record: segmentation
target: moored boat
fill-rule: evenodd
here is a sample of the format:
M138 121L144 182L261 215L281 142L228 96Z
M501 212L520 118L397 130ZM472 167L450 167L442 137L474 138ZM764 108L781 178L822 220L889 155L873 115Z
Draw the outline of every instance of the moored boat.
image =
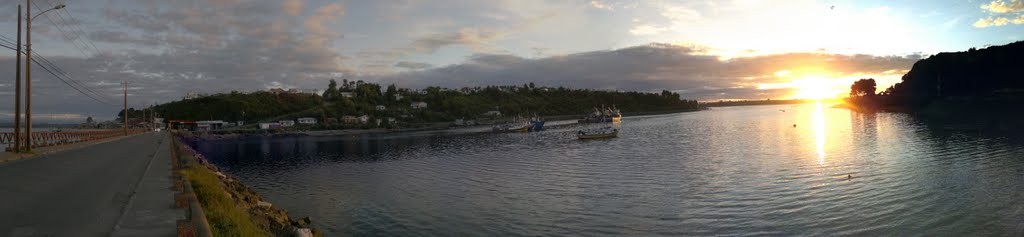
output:
M586 117L579 119L577 123L608 123L606 122L616 123L621 122L621 111L619 110L613 105L611 108L602 106L602 109L594 108L594 110L591 114Z
M520 118L517 118L512 121L513 122L502 124L497 125L492 128L492 131L497 132L505 133L520 132L528 132L533 128L534 124L529 121L524 120Z

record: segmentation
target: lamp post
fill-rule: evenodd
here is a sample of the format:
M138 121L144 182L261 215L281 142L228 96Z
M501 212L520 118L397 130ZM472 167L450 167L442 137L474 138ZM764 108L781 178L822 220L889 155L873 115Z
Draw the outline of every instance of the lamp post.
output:
M26 82L26 90L25 94L26 100L26 138L27 136L26 152L31 152L33 146L31 113L31 100L32 96L31 91L31 81L32 83L31 74L32 57L31 50L31 24L33 19L49 11L64 8L65 4L59 4L52 8L39 13L34 16L31 13L31 0L26 0L26 11L28 14L28 18L26 22L26 66L25 70Z

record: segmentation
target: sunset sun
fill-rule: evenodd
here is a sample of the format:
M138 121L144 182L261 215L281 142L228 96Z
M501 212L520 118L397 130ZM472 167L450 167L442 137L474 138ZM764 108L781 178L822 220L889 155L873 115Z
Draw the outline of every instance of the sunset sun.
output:
M791 82L791 88L797 89L797 91L793 98L802 99L827 99L836 97L840 92L834 88L831 82L825 78L815 77L806 77L806 78L795 80Z

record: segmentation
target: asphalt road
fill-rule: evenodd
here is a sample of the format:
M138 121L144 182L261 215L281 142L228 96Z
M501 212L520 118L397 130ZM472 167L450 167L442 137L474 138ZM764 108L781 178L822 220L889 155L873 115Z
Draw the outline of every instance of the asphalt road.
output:
M169 209L174 200L168 177L167 183L147 184L142 178L148 172L159 172L170 177L169 157L167 162L153 158L166 156L169 139L165 133L148 133L133 137L21 161L0 164L0 236L109 236L114 233L115 227L123 217L138 205L134 193L141 186L162 186L148 190L159 190L158 196L165 196L169 203L156 205Z

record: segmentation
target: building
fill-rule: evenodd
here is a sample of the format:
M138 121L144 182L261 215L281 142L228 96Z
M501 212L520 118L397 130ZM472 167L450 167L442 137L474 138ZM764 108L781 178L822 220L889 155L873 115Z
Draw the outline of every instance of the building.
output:
M228 124L223 121L219 120L212 120L208 121L196 121L196 131L207 131L218 130L222 128L227 127Z
M260 130L261 129L276 129L281 127L281 125L280 124L275 122L276 123L259 123Z
M353 97L353 92L340 92L340 95L345 98L349 98Z
M295 121L291 120L280 120L279 123L281 127L291 127L295 125Z
M361 115L363 116L358 117L359 123L363 124L367 124L369 122L369 118L371 118L367 115Z
M200 97L200 95L195 91L191 91L187 93L186 94L183 98L184 100L195 99Z
M397 94L394 94L394 97L396 101L402 100L404 98L403 95L399 94L395 93Z
M297 120L300 125L310 125L317 124L317 119L315 118L308 117L304 117L302 118L298 118Z
M423 109L427 108L427 103L425 102L412 102L410 105L411 108L416 109Z
M358 123L358 118L354 116L346 115L344 116L342 116L342 122L348 124L353 124Z
M386 106L382 105L378 105L375 107L377 111L382 111L386 110Z

